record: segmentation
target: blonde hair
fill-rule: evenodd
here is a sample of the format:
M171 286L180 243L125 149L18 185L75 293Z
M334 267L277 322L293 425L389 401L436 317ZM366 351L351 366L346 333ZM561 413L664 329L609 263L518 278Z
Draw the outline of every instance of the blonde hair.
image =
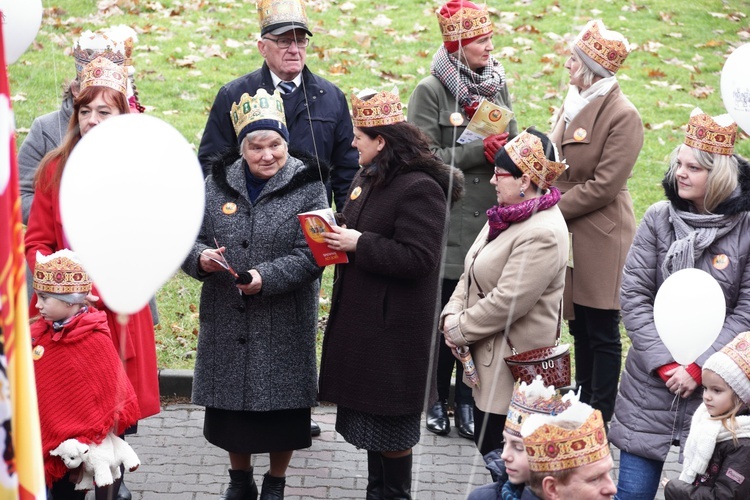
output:
M571 53L576 55L576 56L581 63L577 71L572 74L573 77L580 80L585 88L589 88L594 83L596 78L602 78L597 73L592 70L582 56L581 50L577 49L575 42L570 47Z
M686 147L690 148L694 155L696 162L708 171L708 175L704 200L704 208L709 214L731 195L738 185L739 170L738 159L734 156L722 155L710 153L690 147L684 144L679 144L670 155L669 169L666 175L667 181L677 192L676 173L679 166L678 161L678 155L681 148Z
M720 420L723 427L729 431L732 435L735 446L738 446L738 439L736 433L737 426L736 417L739 412L744 408L744 404L735 391L727 384L730 390L732 390L734 406L728 411L721 415L718 415L714 417L710 417L711 420Z

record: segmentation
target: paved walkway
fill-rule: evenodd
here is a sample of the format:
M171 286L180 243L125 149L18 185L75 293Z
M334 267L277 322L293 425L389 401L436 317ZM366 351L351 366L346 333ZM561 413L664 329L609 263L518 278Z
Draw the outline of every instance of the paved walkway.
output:
M204 412L202 407L188 404L176 404L163 407L161 414L140 421L138 434L128 438L143 463L136 472L126 474L126 482L133 493L133 500L217 500L228 482L228 458L225 452L207 443L202 434ZM313 447L295 453L288 472L286 498L290 500L305 499L363 499L366 482L366 453L348 444L334 431L335 407L323 406L314 409L314 417L323 430L321 436L313 439ZM437 436L423 429L422 438L414 453L413 498L420 500L443 500L464 499L473 488L491 480L482 459L472 442L458 436L454 428L449 436ZM256 482L268 468L267 454L254 457ZM666 475L671 478L678 476L680 468L673 449L665 469ZM617 466L618 453L615 449L614 457ZM664 498L660 490L658 498Z

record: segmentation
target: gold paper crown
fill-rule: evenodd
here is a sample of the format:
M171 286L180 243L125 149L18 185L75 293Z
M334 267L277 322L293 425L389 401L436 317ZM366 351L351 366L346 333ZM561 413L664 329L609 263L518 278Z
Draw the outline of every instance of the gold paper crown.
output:
M743 332L735 337L731 342L722 348L720 352L722 352L733 360L750 379L750 332Z
M288 132L286 128L286 121L284 111L283 101L278 89L271 95L264 89L260 88L254 97L245 92L241 97L239 103L233 103L230 114L235 131L239 139L242 130L250 131L254 129L269 129L278 130L288 141Z
M84 67L98 57L103 57L120 66L124 65L127 58L125 53L126 49L123 45L104 34L85 31L79 38L74 46L73 51L78 81L82 81Z
M483 5L480 9L476 9L465 7L461 8L449 17L444 17L439 10L436 13L444 42L453 42L473 38L493 32L493 25L489 15L487 6Z
M66 249L54 253L47 257L38 252L34 271L33 286L34 290L38 292L57 294L64 294L81 293L88 294L91 290L91 282L86 272L77 259L74 253Z
M606 436L603 419L599 410L594 410L585 422L579 427L575 429L565 429L556 425L548 423L543 424L523 439L528 458L530 470L536 472L549 472L573 469L599 461L610 454L609 446Z
M566 168L566 164L550 160L546 156L541 139L525 130L511 141L507 143L504 147L510 158L517 167L523 172L529 175L531 179L540 189L545 190L553 183Z
M575 42L576 46L597 63L612 73L616 73L623 63L629 54L628 42L618 33L607 30L603 27L597 19L589 22ZM613 35L615 37L609 39L605 38L605 34ZM607 32L602 34L602 29Z
M127 70L122 66L116 64L104 57L98 57L83 68L83 75L80 84L80 90L82 91L88 87L97 86L107 87L115 90L127 96Z
M540 376L536 376L538 377L528 385L524 382L516 382L510 404L504 430L510 434L517 437L521 438L521 427L526 418L532 414L537 414L556 415L568 408L572 403L568 400L563 400L563 396L551 386L547 388L547 392L552 391L553 395L545 394L539 394L535 397L530 394L530 390L545 392L545 389Z
M685 137L684 144L690 147L710 153L729 156L733 154L737 131L737 127L736 123L732 122L725 126L721 126L715 119L702 112L698 107L693 112L688 123ZM717 119L727 122L732 119L727 115L720 115Z
M383 91L376 93L366 100L362 99L352 94L352 113L354 126L358 128L390 125L405 121L402 106L397 92L394 88L394 91L390 92Z
M261 35L264 35L279 28L287 26L303 29L312 37L312 33L308 30L308 21L303 0L258 0L257 5L260 21Z

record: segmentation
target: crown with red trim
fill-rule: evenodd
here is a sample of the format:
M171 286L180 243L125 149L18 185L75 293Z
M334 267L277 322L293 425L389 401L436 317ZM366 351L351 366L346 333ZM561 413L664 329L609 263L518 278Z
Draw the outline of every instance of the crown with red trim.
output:
M684 144L690 147L710 153L729 156L733 155L737 131L737 125L727 113L713 118L702 112L699 108L694 108L687 126Z
M123 66L126 60L126 49L124 43L119 41L105 33L93 32L87 30L80 35L73 49L73 56L74 56L78 81L82 81L84 68L98 57L103 57L118 65Z
M526 418L533 414L555 415L561 413L571 405L571 400L578 400L573 390L564 396L552 386L545 387L541 377L537 375L530 385L525 382L516 382L509 407L504 430L514 436L521 438L521 428Z
M504 148L513 162L520 170L528 175L531 179L540 189L545 190L551 185L567 167L565 163L549 160L545 154L544 148L540 139L536 136L526 131L524 131L507 143Z
M523 442L527 453L530 470L536 472L552 472L572 469L593 463L611 455L601 412L592 408L584 403L576 402L560 414L553 416L535 414L528 417L522 427Z
M405 121L402 105L399 98L397 88L390 92L385 91L377 92L371 89L366 89L360 92L359 95L352 95L352 114L354 126L358 128L390 125Z
M79 293L88 294L91 290L92 285L87 273L83 268L74 253L65 248L46 257L37 251L33 280L33 289L38 292L62 295Z
M474 38L493 32L493 25L486 5L480 7L473 3L465 0L451 0L442 7L436 13L444 43L445 42L455 42Z
M628 42L620 33L606 29L600 20L592 20L586 26L575 41L575 45L586 55L605 69L613 74L617 72L627 57L630 51L628 46Z
M127 96L127 80L128 82L127 70L122 66L116 64L104 57L98 57L84 67L80 84L80 90L82 91L88 87L97 86L107 87L115 90Z

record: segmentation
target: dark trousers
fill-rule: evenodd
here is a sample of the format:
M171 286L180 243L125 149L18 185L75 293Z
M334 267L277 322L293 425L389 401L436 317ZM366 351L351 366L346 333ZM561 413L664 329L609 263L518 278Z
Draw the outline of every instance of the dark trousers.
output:
M619 327L621 313L617 310L602 310L574 304L575 320L569 320L569 331L574 338L575 352L575 377L577 386L581 388L581 400L600 410L605 422L609 422L613 415L621 365L622 348Z
M507 416L491 413L486 413L474 406L474 420L475 426L474 441L479 451L483 456L494 450L502 450L504 443L503 432Z
M473 404L472 390L463 381L463 376L464 372L462 363L457 359L453 355L450 348L446 346L441 334L438 340L439 348L437 369L436 376L438 396L440 401L447 402L449 397L451 378L455 366L456 376L455 393L454 395L456 404ZM445 306L449 300L459 280L444 279L442 283L441 298L441 308Z

